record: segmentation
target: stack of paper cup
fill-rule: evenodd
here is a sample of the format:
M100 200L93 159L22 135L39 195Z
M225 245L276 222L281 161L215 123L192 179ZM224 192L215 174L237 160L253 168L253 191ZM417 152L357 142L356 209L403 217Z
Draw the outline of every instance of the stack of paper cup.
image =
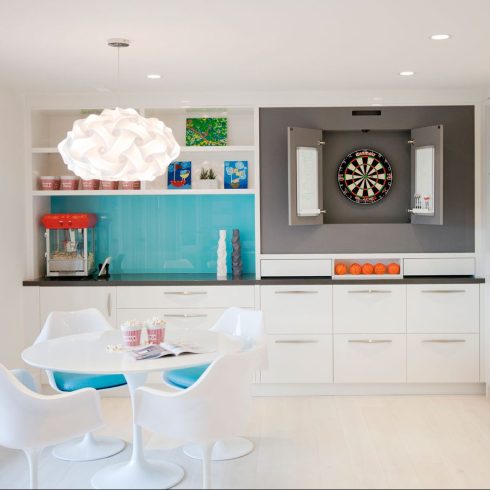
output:
M152 319L147 321L146 325L148 338L148 343L153 344L159 344L163 342L165 337L165 327L166 323L164 320L157 317L153 317Z
M145 325L141 322L136 321L127 321L122 324L120 328L121 328L123 336L123 342L125 346L132 347L137 346L141 344L141 333L144 326Z

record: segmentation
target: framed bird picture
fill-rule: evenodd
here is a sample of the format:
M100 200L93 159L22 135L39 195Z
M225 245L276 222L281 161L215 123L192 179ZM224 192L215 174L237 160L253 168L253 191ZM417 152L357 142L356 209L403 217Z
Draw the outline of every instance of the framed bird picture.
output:
M191 180L192 174L192 165L191 161L171 162L168 168L168 172L167 185L168 189L190 189L192 184Z

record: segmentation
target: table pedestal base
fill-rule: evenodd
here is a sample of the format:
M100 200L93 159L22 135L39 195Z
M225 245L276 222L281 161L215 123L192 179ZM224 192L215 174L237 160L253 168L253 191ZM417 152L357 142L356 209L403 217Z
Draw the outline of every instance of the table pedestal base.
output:
M107 466L95 474L91 481L93 488L98 489L168 489L178 484L184 478L184 470L179 466L173 463L152 461L136 462L129 462L121 463Z
M254 445L252 441L242 437L236 437L231 439L221 440L216 442L212 450L211 461L221 461L235 459L245 456L254 450ZM198 445L186 445L183 449L184 453L191 458L201 460L202 458L202 448Z

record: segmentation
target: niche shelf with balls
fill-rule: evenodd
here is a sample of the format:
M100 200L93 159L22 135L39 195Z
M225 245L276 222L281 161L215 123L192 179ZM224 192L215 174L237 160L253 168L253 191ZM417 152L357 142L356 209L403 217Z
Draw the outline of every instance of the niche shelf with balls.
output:
M333 279L377 280L388 279L403 279L403 261L400 259L386 258L388 259L375 259L371 258L361 259L357 258L355 259L334 259L334 270Z

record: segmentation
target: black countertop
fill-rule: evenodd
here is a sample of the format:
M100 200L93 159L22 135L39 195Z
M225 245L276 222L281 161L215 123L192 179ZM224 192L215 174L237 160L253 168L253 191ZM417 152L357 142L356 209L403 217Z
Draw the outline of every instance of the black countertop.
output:
M246 274L237 280L230 276L225 280L218 280L215 274L194 274L190 273L176 274L156 274L114 274L107 278L96 278L92 277L82 278L41 278L23 281L24 286L60 287L83 286L181 286L246 285L300 285L309 284L313 285L354 284L477 284L485 282L484 278L478 278L470 276L414 276L401 279L334 279L323 277L289 277L256 279L254 274Z

